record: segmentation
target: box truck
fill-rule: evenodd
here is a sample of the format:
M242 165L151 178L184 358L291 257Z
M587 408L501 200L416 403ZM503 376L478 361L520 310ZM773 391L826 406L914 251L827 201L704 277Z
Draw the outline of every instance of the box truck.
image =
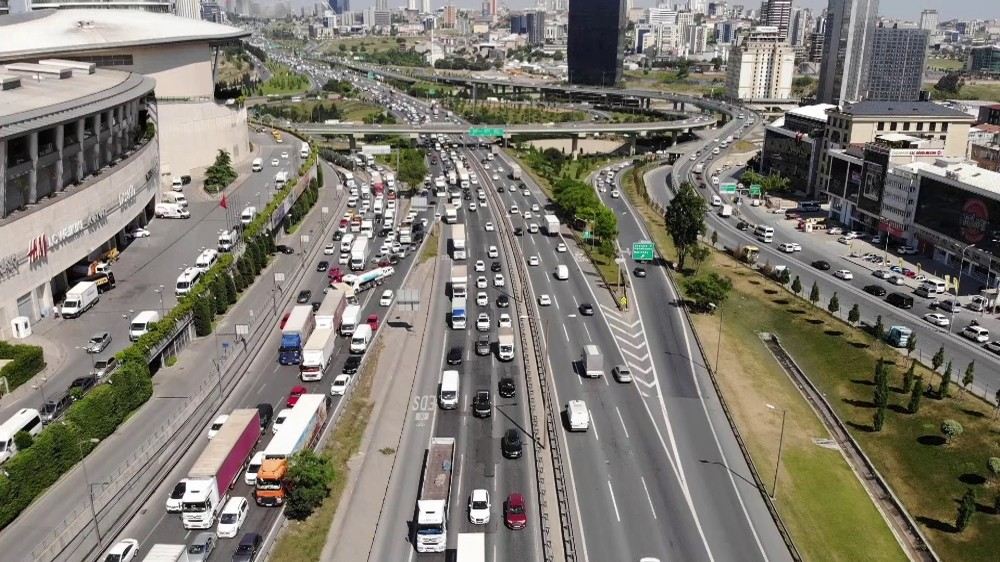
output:
M485 533L459 533L457 536L456 562L486 562Z
M522 171L519 165L513 163L510 168L510 179L515 180L520 180L522 176Z
M453 329L466 329L467 325L467 299L464 297L457 297L452 300L451 325Z
M279 365L297 365L301 363L302 349L306 341L312 333L315 327L315 321L310 305L299 305L292 309L281 330L281 344L279 348Z
M63 304L60 309L60 314L66 318L74 318L78 317L96 304L99 300L99 292L97 283L90 281L82 281L73 286L66 294Z
M279 506L284 503L286 492L286 478L288 467L288 458L295 453L315 445L326 422L329 402L325 394L303 394L299 399L264 450L264 460L257 474L254 495L257 504L263 506Z
M452 259L457 261L466 259L466 230L464 224L452 224L451 230Z
M604 363L602 353L596 345L590 344L583 346L582 361L584 369L584 373L586 377L596 378L604 376Z
M558 219L556 215L552 214L545 214L544 217L546 232L547 235L552 236L557 236L560 231L560 224Z
M350 269L353 271L359 271L364 270L369 254L369 240L367 237L359 236L352 244L350 258Z
M500 327L498 339L498 358L502 361L510 361L514 359L515 340L513 327Z
M349 289L347 285L342 283L333 283L330 287L314 317L316 329L323 328L335 328L337 327L342 314L348 303L348 293Z
M360 305L354 304L349 304L344 310L342 314L339 332L341 336L349 336L353 334L360 321L361 313L361 309Z
M334 329L331 325L327 327L317 327L309 337L302 351L302 359L300 365L300 376L302 381L318 381L322 379L323 375L333 356L336 337Z
M451 298L463 298L467 297L468 285L468 274L466 265L453 265L451 271L451 276L450 280L451 284Z
M189 471L182 503L182 521L185 529L208 529L214 526L217 517L228 497L230 488L235 485L261 436L261 430L258 409L236 409L229 416L216 436L210 441Z
M142 562L188 562L190 559L187 552L187 546L182 544L154 544Z
M435 437L431 441L424 463L423 478L417 503L417 519L415 529L416 551L421 552L445 552L447 544L447 525L453 469L455 438Z

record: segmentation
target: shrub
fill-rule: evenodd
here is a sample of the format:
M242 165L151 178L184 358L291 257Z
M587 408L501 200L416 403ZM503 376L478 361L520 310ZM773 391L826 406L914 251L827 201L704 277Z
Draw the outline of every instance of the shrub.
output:
M0 341L0 359L11 360L0 371L0 376L5 377L10 388L14 389L29 380L36 374L42 370L45 366L43 349L39 346L19 344L12 344Z

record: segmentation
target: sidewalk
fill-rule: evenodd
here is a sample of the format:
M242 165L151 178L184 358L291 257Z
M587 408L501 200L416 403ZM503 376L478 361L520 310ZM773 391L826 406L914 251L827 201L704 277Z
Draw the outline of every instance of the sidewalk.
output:
M399 451L406 418L410 413L409 403L430 313L430 303L437 266L444 258L416 265L410 278L412 287L420 290L421 308L414 313L392 309L392 319L385 323L381 337L393 342L391 354L383 354L373 381L370 399L374 406L359 452L349 462L349 479L335 517L327 536L320 560L351 562L369 559L372 543L384 505L390 480ZM385 454L379 451L384 448L392 448L397 453Z

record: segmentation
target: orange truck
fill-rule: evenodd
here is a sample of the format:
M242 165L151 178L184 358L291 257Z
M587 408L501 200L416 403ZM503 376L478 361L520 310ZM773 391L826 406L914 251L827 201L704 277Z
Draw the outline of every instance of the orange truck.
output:
M314 447L326 423L329 407L329 397L324 394L303 394L298 400L277 432L264 450L264 460L257 474L254 497L257 504L263 506L280 506L284 504L287 491L285 480L287 475L289 458L301 450Z

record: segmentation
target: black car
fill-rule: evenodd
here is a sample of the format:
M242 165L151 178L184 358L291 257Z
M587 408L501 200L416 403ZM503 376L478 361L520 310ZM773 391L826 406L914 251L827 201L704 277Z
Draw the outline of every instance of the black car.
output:
M492 402L490 392L489 390L478 390L473 399L473 414L477 417L490 417L492 413Z
M509 377L502 377L498 383L498 392L501 397L508 398L513 398L516 394L516 387L513 378Z
M634 276L638 278L645 278L647 274L646 270L642 267L636 267L633 271Z
M268 403L261 403L256 406L258 412L261 429L264 430L269 426L273 416L273 406Z
M505 189L503 185L499 185L497 188L497 193L504 193L505 191Z
M344 233L339 230L335 231L332 237L333 242L334 241L340 241L343 237Z
M866 292L870 294L879 297L884 297L887 293L886 289L878 285L867 285L862 289Z
M582 316L593 316L595 312L593 306L589 303L580 303L579 310Z
M303 290L298 293L296 300L297 304L305 304L309 302L312 295L311 290Z
M505 458L520 458L523 450L523 446L520 432L516 429L511 428L506 431L503 436L501 442L502 453Z
M450 349L447 355L447 365L457 365L462 363L463 357L463 349L457 346Z
M491 271L496 273L497 272L501 272L502 268L501 264L497 261L493 261L491 265Z
M286 245L280 244L275 246L275 250L283 254L294 254L294 249Z
M496 306L499 308L505 308L509 307L509 297L504 294L500 294L496 299Z
M92 376L77 377L68 387L67 392L72 396L75 401L97 384L98 380L96 376L90 375Z
M490 354L490 350L491 346L490 341L488 334L483 334L478 337L476 344L476 354L480 356L485 356Z
M173 488L169 495L169 500L174 500L169 502L168 503L168 512L180 511L181 502L186 490L186 480L180 480ZM175 508L171 509L172 506L176 506Z
M325 260L318 262L316 269L317 272L324 272L328 270L329 268L329 262Z
M241 539L233 554L232 559L233 562L252 562L256 559L262 544L262 537L256 533L247 533Z
M361 360L361 356L352 355L347 358L341 373L351 375L356 374L359 368Z
M825 271L831 269L830 263L824 260L816 260L811 263L812 267L813 267L819 270Z
M523 234L523 228L521 227L516 227L514 230L515 237L516 236L522 236Z
M72 403L72 398L68 392L60 397L54 399L50 399L45 402L40 410L42 422L46 424L50 423L58 418Z

